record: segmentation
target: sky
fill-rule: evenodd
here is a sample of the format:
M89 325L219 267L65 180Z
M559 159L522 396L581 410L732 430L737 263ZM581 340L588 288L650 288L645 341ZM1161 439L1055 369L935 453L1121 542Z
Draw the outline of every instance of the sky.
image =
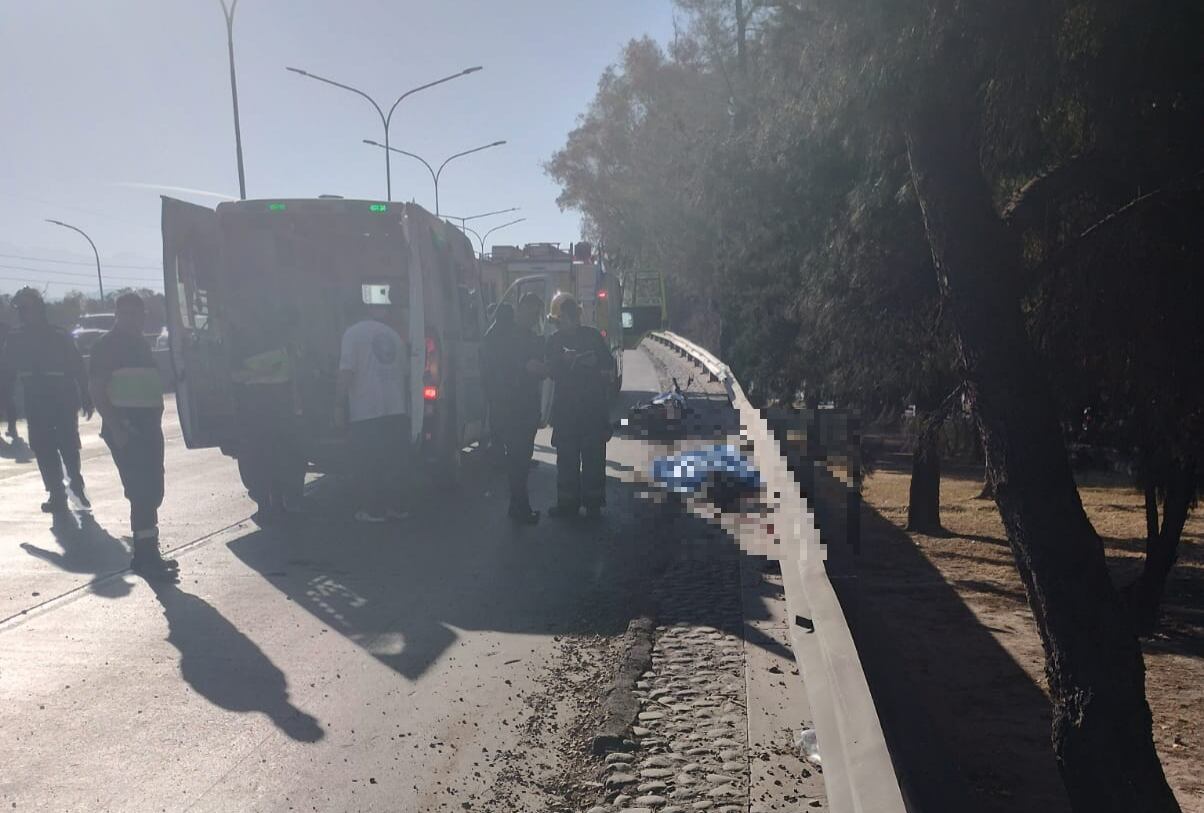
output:
M488 243L570 242L581 237L578 213L560 211L555 201L559 189L543 170L595 93L599 77L629 39L647 35L665 43L672 34L671 0L238 0L234 33L247 198L315 197L320 194L383 200L386 192L382 150L361 143L364 137L383 142L383 126L369 102L353 94L286 71L291 65L364 90L386 107L411 88L480 64L483 70L410 96L392 119L391 143L437 164L451 154L504 138L508 144L451 162L439 180L442 214L469 215L517 206L522 211L468 223L488 228L522 216L526 221L499 231ZM160 193L211 206L238 193L225 23L219 0L0 0L0 257L0 294L33 282L54 298L71 289L95 291L93 253L82 235L44 222L48 217L83 228L98 246L107 289L142 284L161 290ZM432 178L418 160L393 155L393 197L434 209Z

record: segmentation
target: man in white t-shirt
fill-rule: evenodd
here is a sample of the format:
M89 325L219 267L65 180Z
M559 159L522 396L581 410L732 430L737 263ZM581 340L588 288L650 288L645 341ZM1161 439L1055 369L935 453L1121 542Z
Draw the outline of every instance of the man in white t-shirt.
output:
M409 382L409 362L408 347L400 335L383 321L384 309L379 306L356 306L358 320L347 328L342 337L336 399L336 425L349 427L359 507L355 515L357 521L374 522L404 518L403 503L404 477L410 445L410 428L408 414Z

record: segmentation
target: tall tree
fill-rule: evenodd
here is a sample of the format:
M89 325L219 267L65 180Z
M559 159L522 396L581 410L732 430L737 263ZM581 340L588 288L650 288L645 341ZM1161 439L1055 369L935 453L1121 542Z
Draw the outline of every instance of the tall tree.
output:
M996 209L993 188L983 172L980 91L1020 32L1039 33L1050 12L1028 3L1011 4L1005 12L968 9L951 2L932 2L920 46L923 87L909 101L903 118L914 185L921 203L935 267L953 321L960 360L981 429L995 496L1046 652L1046 672L1053 703L1053 744L1068 792L1076 811L1178 810L1153 747L1150 714L1144 693L1144 666L1132 626L1108 574L1101 543L1083 509L1067 457L1053 394L1028 336L1020 306L1021 246Z

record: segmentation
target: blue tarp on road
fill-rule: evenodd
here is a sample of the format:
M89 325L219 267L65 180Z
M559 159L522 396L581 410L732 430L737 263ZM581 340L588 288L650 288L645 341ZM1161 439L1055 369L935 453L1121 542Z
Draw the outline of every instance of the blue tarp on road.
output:
M671 491L684 494L697 493L711 484L721 484L725 487L747 493L759 488L761 483L759 473L735 447L728 445L718 445L711 447L687 452L653 461L652 470L653 480Z

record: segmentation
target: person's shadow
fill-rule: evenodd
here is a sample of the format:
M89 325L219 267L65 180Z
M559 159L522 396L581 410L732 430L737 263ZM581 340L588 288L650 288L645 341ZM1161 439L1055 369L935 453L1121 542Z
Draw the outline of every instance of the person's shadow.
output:
M264 653L259 647L205 600L183 591L174 583L148 581L164 611L169 627L168 641L180 651L180 670L183 677L200 695L221 708L240 713L261 712L270 718L280 730L294 740L311 743L321 740L325 733L316 719L291 704L285 675Z
M22 543L21 547L28 553L67 572L94 576L92 592L103 597L118 598L128 595L133 585L118 574L127 569L130 561L130 554L126 546L97 523L90 513L77 514L61 511L53 516L51 531L62 552L41 548L29 543Z

